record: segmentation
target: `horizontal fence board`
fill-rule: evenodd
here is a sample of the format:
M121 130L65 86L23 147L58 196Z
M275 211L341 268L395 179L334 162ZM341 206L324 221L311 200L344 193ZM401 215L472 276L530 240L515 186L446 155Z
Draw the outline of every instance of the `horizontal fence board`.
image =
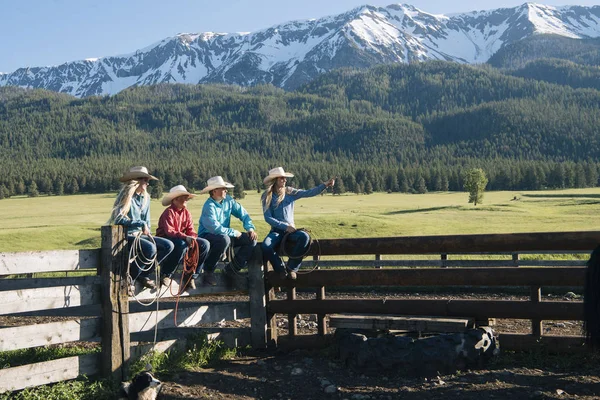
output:
M0 279L0 292L13 290L34 289L61 286L76 286L101 284L101 276L83 276L81 277L72 277L50 278Z
M516 261L510 260L414 260L321 260L317 262L313 261L305 261L301 264L305 269L317 266L325 268L342 267L361 267L365 268L374 267L477 267L504 267L527 266L544 266L565 267L586 266L587 261L583 260L518 260Z
M387 316L368 316L346 315L334 314L329 317L329 326L336 328L366 329L373 330L394 330L418 332L462 332L474 326L474 319L458 319L427 317L409 317Z
M299 274L297 280L293 281L282 279L273 271L267 273L268 281L276 286L316 287L357 286L583 286L585 279L585 267L543 267L537 268L529 267L509 268L465 268L423 269L412 268L401 269L333 270L316 270L306 274Z
M0 292L0 315L14 314L18 313L41 310L65 308L96 304L100 303L100 287L97 285L85 285L81 286L70 286L20 290L4 292Z
M99 264L100 256L100 249L93 249L91 250L69 250L34 252L4 253L0 253L0 275L5 275L48 272L69 271L84 269L97 269Z
M592 349L585 345L585 337L581 336L564 336L544 335L540 337L526 334L504 333L499 333L498 338L501 351L502 350L517 351L521 351L525 352L543 349L551 353L563 353L588 352Z
M82 317L99 317L101 314L101 306L100 303L91 305L74 307L42 310L30 311L17 314L20 316L27 317L35 316L36 317L67 317L71 318Z
M337 239L321 239L312 244L309 255L347 255L370 254L430 254L453 253L471 253L475 252L486 253L508 252L517 253L526 251L531 252L555 251L559 249L566 252L571 251L592 251L600 242L600 231L590 231L586 232L544 232L500 234L460 235L429 236Z
M180 294L181 298L196 295L219 294L244 293L248 291L248 282L245 276L236 277L233 281L229 280L221 274L215 274L217 282L216 286L202 285L202 274L196 281L197 289L188 289ZM173 277L170 287L160 286L159 291L159 298L173 298L177 296L179 291L181 279L181 275L178 274ZM157 297L157 290L143 289L136 287L135 299L146 301Z
M347 300L282 300L268 302L268 312L283 314L337 314L341 313L358 314L388 314L402 316L427 316L477 318L507 318L553 320L583 320L583 302L564 302L552 301L535 303L526 301L482 300L391 300L386 298L378 300L365 299Z
M85 355L65 358L10 368L0 369L0 393L48 384L67 380L74 379L82 375L94 375L98 373L99 355L95 354Z
M504 267L527 266L561 266L565 267L586 266L586 260L507 260L415 260L390 260L382 259L380 260L333 260L303 261L302 265L305 270L316 266L324 268L347 267L360 267L364 268L383 267L481 267Z
M100 318L93 318L85 320L65 321L42 324L12 327L0 329L0 351L8 351L76 341L98 341L100 336Z
M233 302L229 303L212 305L206 304L198 306L192 307L185 303L180 303L177 313L177 327L188 327L193 326L199 323L212 323L219 322L223 320L232 320L246 318L250 317L248 302ZM176 327L175 322L175 309L157 310L129 314L129 326L130 332L139 332L154 329L158 321L158 329L162 329Z

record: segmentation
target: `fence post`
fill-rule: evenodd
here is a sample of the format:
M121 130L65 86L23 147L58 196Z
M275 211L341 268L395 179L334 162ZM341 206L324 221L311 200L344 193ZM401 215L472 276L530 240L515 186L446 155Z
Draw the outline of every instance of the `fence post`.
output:
M262 262L262 253L260 246L256 246L248 266L249 276L249 293L251 324L251 341L253 349L265 348L267 343L267 326L266 303L265 280L265 267Z
M513 253L512 256L513 265L516 267L520 266L519 265L520 255L519 253Z
M542 334L542 321L538 319L532 319L531 321L532 331L532 335L539 338ZM531 302L536 303L536 304L541 302L541 287L531 286L531 294L530 298Z
M320 336L324 336L327 332L327 318L326 314L317 314L317 319L318 333ZM325 300L326 297L325 286L321 286L317 289L316 296L317 300Z
M109 226L102 226L101 231L102 242L101 247L101 262L102 294L101 298L102 306L102 335L101 370L104 377L111 378L115 384L128 379L128 364L130 356L130 341L128 317L129 313L127 272L129 267L128 263L127 244L123 228L119 224Z
M447 267L447 263L446 262L448 258L448 254L446 253L442 253L441 256L441 266L442 268L446 268Z

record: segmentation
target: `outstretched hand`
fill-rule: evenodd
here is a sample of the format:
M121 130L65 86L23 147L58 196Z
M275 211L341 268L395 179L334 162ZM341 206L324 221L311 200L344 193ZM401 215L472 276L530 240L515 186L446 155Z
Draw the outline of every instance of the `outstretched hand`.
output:
M335 183L335 178L331 178L326 182L325 183L326 187L333 187Z

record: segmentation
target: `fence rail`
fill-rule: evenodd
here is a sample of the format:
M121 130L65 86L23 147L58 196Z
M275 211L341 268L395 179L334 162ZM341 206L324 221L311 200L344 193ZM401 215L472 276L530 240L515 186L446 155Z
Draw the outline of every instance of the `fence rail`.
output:
M320 240L312 246L310 253L315 258L319 256L332 256L373 255L375 260L332 260L306 261L304 266L320 268L308 274L301 274L296 281L282 280L273 271L266 274L268 284L267 303L267 341L288 346L317 346L327 341L327 330L325 326L328 315L340 313L406 316L427 316L457 318L474 318L482 322L494 318L526 319L531 321L531 335L501 334L503 349L524 349L517 339L527 343L551 343L554 350L570 350L583 345L583 337L559 337L542 335L542 320L582 320L584 307L580 301L543 301L541 288L557 286L582 287L585 279L585 260L575 259L564 260L548 259L522 260L521 253L547 255L591 252L600 242L600 231L584 232L568 232L376 238ZM390 298L342 300L328 299L325 294L327 288L348 287L386 287L529 287L529 300L518 301L454 299L450 300L426 300L420 299L402 300ZM295 326L297 314L317 314L319 335L298 336ZM279 337L275 314L287 314L290 328L287 337ZM381 255L427 255L427 260L385 260ZM296 297L296 288L316 291L316 300L301 300ZM511 255L511 260L474 259L483 255ZM286 288L288 297L284 300L277 299L273 290L278 287ZM466 255L469 259L448 260L448 256L454 254ZM429 259L436 254L440 260ZM364 269L346 269L356 267Z

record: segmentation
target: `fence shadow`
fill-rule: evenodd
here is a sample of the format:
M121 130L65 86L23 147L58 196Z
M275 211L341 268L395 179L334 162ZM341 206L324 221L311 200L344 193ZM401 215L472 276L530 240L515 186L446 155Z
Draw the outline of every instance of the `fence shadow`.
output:
M441 210L454 209L458 209L461 207L459 206L439 206L441 207L436 207L422 208L406 210L390 211L392 212L385 213L385 215L395 215L406 214L424 212L437 211Z

